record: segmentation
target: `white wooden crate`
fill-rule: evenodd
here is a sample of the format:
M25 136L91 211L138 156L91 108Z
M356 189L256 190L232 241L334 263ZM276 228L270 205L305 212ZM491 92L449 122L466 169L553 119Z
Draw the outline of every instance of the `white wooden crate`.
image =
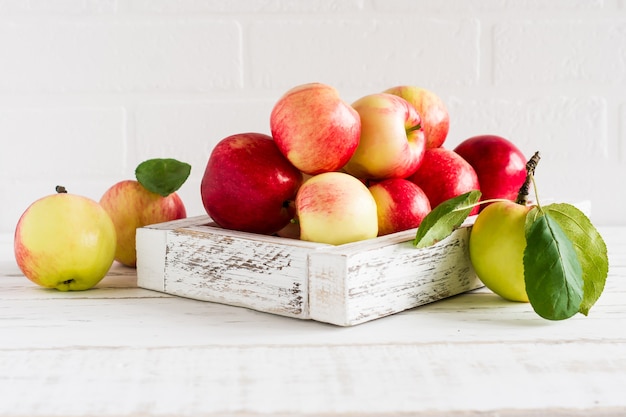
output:
M468 254L468 243L471 220L444 240L429 248L417 249L412 244L416 229L364 241L335 246L291 239L226 230L215 225L208 216L199 216L137 229L137 274L140 287L183 297L227 304L290 317L320 321L342 326L355 325L468 291L482 286L471 266Z

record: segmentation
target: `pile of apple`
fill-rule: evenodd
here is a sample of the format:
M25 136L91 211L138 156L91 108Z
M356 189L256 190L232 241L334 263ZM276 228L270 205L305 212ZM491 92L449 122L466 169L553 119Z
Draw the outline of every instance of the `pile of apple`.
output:
M480 189L484 199L502 198L513 200L525 177L525 157L510 141L497 136L478 136L466 140L453 150L444 148L449 126L449 114L442 100L431 91L413 86L401 86L363 97L350 105L343 101L334 87L313 82L288 90L276 103L270 116L271 136L260 133L240 133L222 139L211 153L201 182L201 197L207 213L222 228L335 244L358 241L418 227L426 215L441 202L475 189ZM15 258L24 275L41 286L67 291L92 288L105 276L114 260L131 267L136 265L135 234L138 227L187 217L185 207L176 191L188 177L191 166L171 159L157 159L144 162L137 167L135 180L120 181L109 188L98 202L59 189L57 193L39 199L26 209L16 227L14 239Z
M331 85L309 83L290 89L276 103L270 115L271 136L253 132L235 134L221 140L211 153L201 182L201 196L206 211L216 224L224 228L262 234L270 234L335 245L373 238L418 227L423 218L436 206L449 199L473 190L481 190L483 200L498 198L514 200L526 176L526 158L514 144L502 137L491 135L476 136L465 140L452 150L444 147L449 128L449 114L441 98L431 91L415 86L397 86L381 92L367 95L348 105Z

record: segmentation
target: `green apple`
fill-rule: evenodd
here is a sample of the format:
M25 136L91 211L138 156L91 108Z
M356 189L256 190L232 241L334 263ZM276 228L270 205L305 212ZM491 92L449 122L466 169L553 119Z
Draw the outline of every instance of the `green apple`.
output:
M85 290L93 287L105 276L113 263L116 244L116 232L112 221L104 209L96 202L86 197L65 193L59 193L41 198L29 206L19 219L15 230L14 243L15 258L19 267L26 277L38 285L63 291Z
M295 202L300 229L300 239L303 240L336 245L368 239L376 237L378 232L378 222L376 201L364 183L358 179L348 174L340 172L329 172L316 175L307 180L300 188L296 196Z
M511 201L499 201L491 204L482 210L477 217L470 233L469 246L469 253L471 262L477 275L486 287L507 300L525 302L529 301L526 291L524 278L523 255L526 247L525 228L526 217L532 206L521 205Z

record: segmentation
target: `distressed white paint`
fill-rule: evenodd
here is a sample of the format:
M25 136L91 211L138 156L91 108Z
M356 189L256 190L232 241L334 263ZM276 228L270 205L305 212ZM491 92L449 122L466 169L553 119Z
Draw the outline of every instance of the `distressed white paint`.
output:
M431 247L417 250L411 242L415 236L415 229L405 232L368 241L334 247L310 253L309 279L311 318L340 325L351 325L364 322L455 295L482 286L470 265L467 247L470 227L463 227L444 240Z
M265 312L347 326L358 324L477 288L482 285L475 275L469 261L467 246L470 227L469 223L448 238L429 248L416 250L411 241L416 236L413 230L374 239L344 245L334 246L271 236L266 236L227 230L215 226L206 215L139 229L137 233L138 271L138 286L178 296L245 307Z

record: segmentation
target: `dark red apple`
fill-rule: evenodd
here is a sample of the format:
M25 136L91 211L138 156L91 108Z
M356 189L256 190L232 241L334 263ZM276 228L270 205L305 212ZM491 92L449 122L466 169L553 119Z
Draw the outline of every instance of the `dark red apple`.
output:
M302 174L282 154L271 137L260 133L241 133L224 138L214 148L209 158L201 183L201 195L204 206L208 214L219 226L229 229L262 234L273 234L287 225L294 216L293 200L302 182Z
M464 158L475 169L479 182L483 200L494 199L501 199L516 200L519 189L524 182L526 175L526 159L521 151L510 141L502 137L494 135L480 135L466 139L453 150Z
M409 180L397 178L380 181L369 187L371 193L376 201L378 217L378 235L381 236L418 227L423 219L431 210L429 199L421 188Z
M434 208L444 201L473 190L480 190L478 178L476 173L472 166L458 154L452 150L445 148L433 148L426 150L422 163L416 172L411 176L408 179L419 186L425 192L429 199L432 208ZM478 206L470 214L474 214L478 213Z

